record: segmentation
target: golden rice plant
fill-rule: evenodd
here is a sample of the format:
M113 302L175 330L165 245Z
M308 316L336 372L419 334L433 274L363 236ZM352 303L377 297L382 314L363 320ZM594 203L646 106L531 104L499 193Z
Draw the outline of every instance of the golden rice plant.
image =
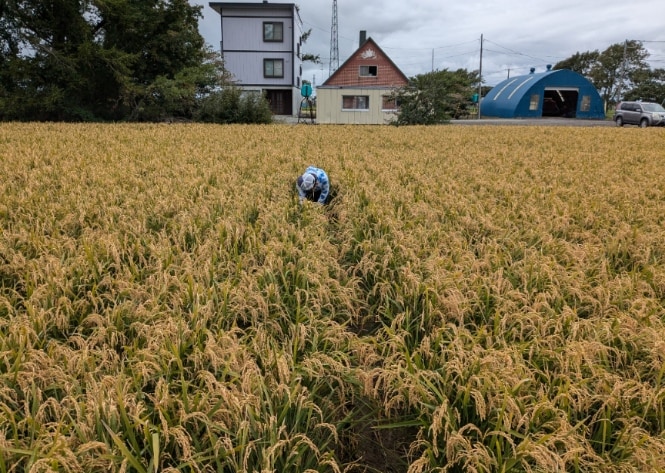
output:
M0 403L0 471L371 472L661 472L665 463L665 329L664 159L662 130L567 127L405 127L28 124L0 124ZM327 169L338 196L329 207L298 204L293 180L310 163Z

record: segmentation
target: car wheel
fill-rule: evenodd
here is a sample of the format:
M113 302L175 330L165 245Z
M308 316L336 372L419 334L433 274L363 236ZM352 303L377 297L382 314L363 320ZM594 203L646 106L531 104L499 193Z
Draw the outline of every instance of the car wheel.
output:
M645 118L644 118L640 121L640 125L638 125L642 128L646 128L648 125L648 120Z
M623 125L623 121L622 117L617 117L615 121L617 126L620 127L624 126Z

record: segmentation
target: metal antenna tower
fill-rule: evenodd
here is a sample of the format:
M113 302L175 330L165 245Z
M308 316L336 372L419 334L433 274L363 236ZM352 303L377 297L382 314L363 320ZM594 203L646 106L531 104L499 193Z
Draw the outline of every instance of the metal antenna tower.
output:
M330 42L330 53L329 76L331 76L339 67L339 59L338 36L338 25L337 4L337 0L333 0L332 13L331 39Z

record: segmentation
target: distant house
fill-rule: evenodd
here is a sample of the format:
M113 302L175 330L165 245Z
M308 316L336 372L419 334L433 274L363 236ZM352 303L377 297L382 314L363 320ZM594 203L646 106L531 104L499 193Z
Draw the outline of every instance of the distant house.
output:
M317 87L317 122L324 124L386 124L396 116L398 106L388 98L394 90L407 84L409 80L392 61L371 38L366 38L366 31L360 31L360 46L322 85Z
M269 101L273 113L279 115L294 115L300 104L300 93L302 70L301 52L302 38L302 25L297 6L293 3L270 3L265 0L259 3L221 2L209 2L210 7L221 15L221 39L220 48L225 67L233 76L237 86L248 92L263 93Z
M564 69L553 70L548 65L546 70L542 72L536 72L532 69L530 74L512 77L498 84L481 100L481 115L485 117L515 118L561 117L585 119L605 119L605 113L603 100L592 83L583 76L573 71Z

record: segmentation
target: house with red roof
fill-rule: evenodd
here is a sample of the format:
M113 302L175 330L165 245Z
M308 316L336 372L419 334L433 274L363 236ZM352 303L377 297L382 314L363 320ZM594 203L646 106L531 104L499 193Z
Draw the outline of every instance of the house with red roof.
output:
M372 38L368 38L365 31L360 31L359 48L321 85L317 87L317 122L321 124L387 124L396 116L398 104L391 98L391 94L400 87L407 85L408 79Z

